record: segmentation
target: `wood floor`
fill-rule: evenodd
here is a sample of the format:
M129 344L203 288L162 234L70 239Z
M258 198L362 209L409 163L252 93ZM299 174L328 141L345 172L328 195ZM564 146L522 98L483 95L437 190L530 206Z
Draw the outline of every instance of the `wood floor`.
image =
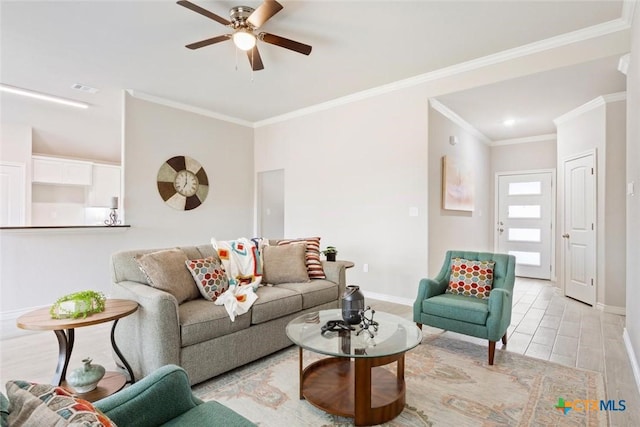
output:
M509 351L570 366L601 372L605 379L607 399L626 400L626 411L608 412L610 425L624 427L640 426L640 398L622 336L625 318L621 316L605 313L563 296L547 281L517 278L514 293L514 302L511 325L508 331L508 346L503 350L499 342L496 351ZM23 336L0 341L0 391L5 392L4 385L8 379L23 379L41 382L51 382L57 361L57 342L52 332L36 332ZM109 370L115 370L115 365L112 359L109 339L110 325L97 325L76 330L75 346L69 370L82 366L81 360L88 356ZM412 307L380 301L367 300L367 304L378 310L412 319ZM486 341L424 326L423 333L442 333L486 346Z

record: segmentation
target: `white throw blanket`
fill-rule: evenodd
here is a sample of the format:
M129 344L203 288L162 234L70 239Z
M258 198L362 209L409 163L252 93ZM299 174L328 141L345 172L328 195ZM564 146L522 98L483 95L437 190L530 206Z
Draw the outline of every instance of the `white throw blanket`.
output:
M232 322L234 321L236 316L246 313L253 304L258 298L251 285L237 285L231 287L216 299L215 304L218 305L224 305Z

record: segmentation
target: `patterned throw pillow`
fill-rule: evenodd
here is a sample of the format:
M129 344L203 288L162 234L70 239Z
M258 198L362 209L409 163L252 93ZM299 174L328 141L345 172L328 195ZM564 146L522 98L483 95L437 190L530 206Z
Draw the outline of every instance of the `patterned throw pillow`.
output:
M309 237L311 238L306 238L283 240L278 241L278 246L300 242L305 242L307 246L306 245L305 261L309 278L312 279L324 279L326 278L320 258L320 237Z
M461 258L453 258L451 262L451 273L448 287L446 293L456 294L475 297L483 299L488 299L492 287L493 279L494 261L482 261L468 260Z
M229 283L228 278L220 260L216 257L206 257L208 258L189 260L185 261L187 267L191 273L196 284L202 296L209 301L215 302L217 298L229 288Z
M117 427L114 423L88 401L75 397L63 388L47 384L39 384L17 380L7 382L7 394L12 409L8 417L9 425L14 426L62 426L71 425L81 427Z

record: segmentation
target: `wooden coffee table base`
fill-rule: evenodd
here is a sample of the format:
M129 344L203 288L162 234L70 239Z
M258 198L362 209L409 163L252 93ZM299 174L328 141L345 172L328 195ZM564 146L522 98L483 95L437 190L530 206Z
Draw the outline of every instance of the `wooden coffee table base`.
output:
M318 408L335 415L354 418L354 425L359 426L381 424L394 418L401 413L405 405L404 353L376 358L343 358L331 357L317 361L302 370L302 348L300 348L300 399L304 398ZM380 367L397 361L396 373Z

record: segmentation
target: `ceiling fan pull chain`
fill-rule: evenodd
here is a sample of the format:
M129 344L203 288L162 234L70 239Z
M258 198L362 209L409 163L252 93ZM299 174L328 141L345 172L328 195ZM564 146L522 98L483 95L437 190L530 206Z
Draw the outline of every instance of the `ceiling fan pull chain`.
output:
M235 51L235 70L237 73L238 69L238 49L236 46Z
M253 66L255 58L254 57L255 49L252 49L251 54L252 59L251 62L251 81L253 84L254 80L254 68Z

